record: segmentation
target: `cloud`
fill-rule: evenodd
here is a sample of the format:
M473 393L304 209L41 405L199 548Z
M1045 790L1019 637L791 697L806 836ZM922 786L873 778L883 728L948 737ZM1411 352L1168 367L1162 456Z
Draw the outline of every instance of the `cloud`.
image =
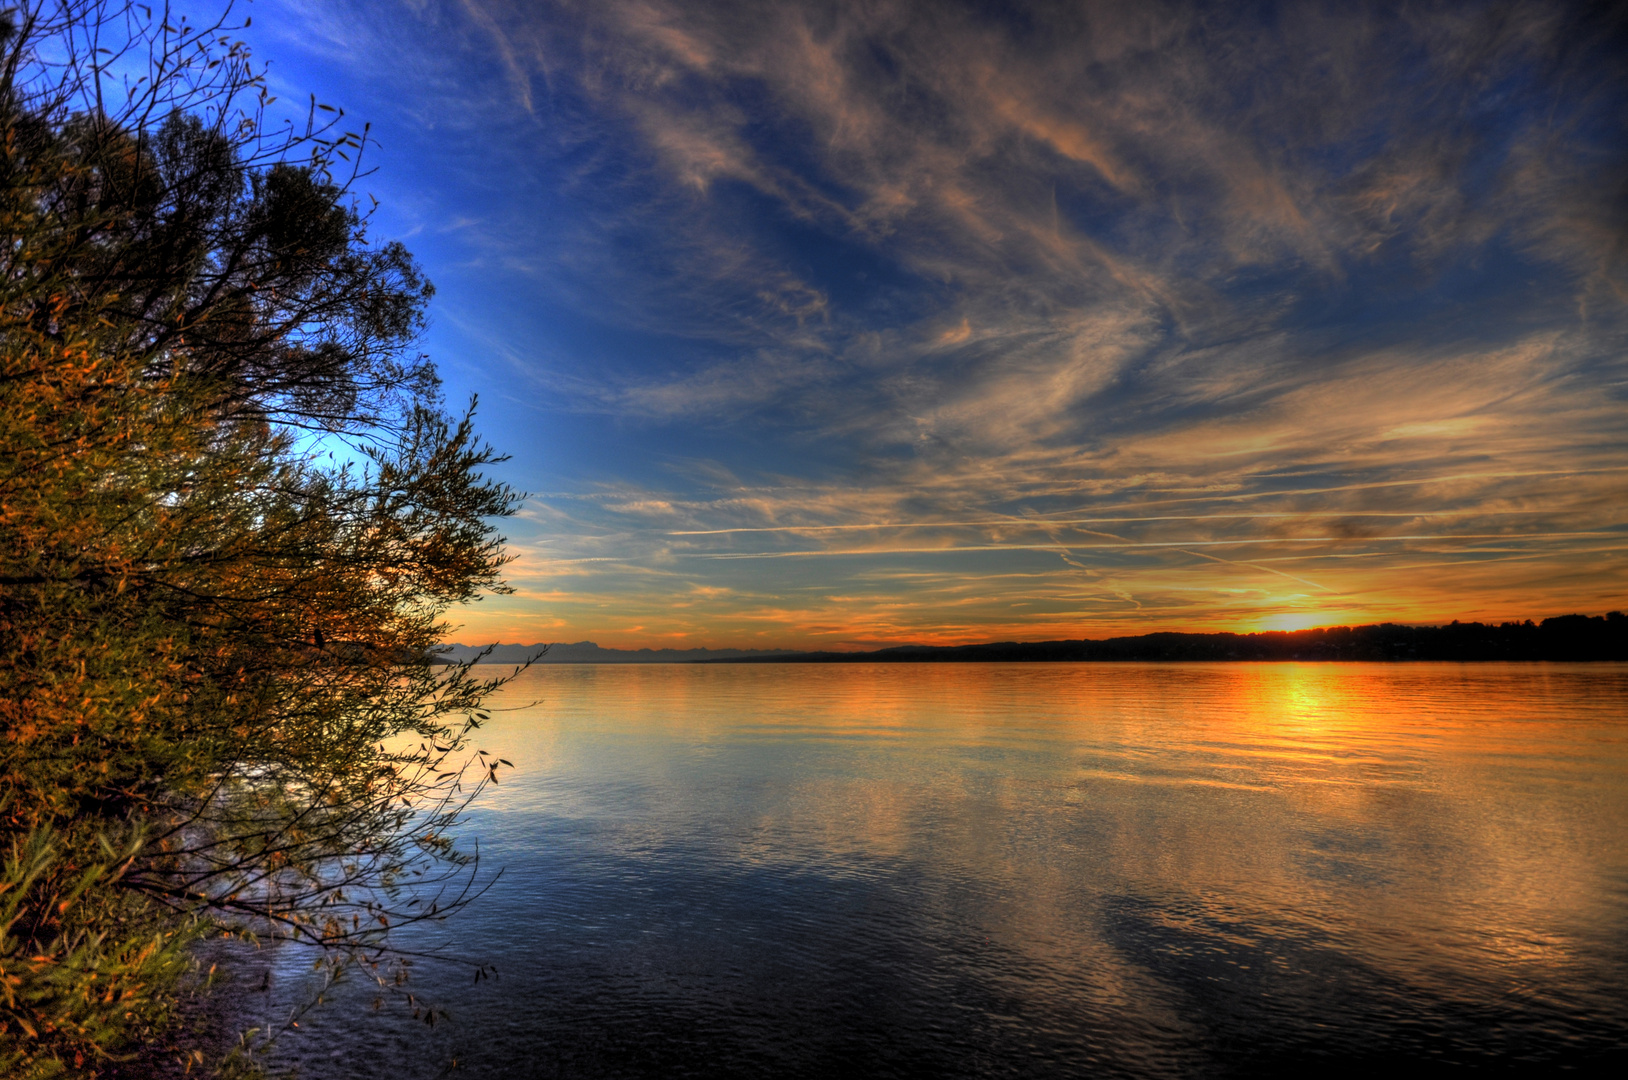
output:
M473 22L487 34L500 59L518 103L529 114L535 114L531 89L531 73L522 62L515 46L508 34L488 12L479 0L461 0L461 6Z
M1169 619L1207 625L1324 602L1341 617L1519 612L1584 597L1587 562L1602 604L1623 595L1624 559L1603 535L1624 524L1628 141L1620 26L1556 3L1283 6L1269 19L1246 7L1177 2L981 7L906 3L446 0L360 47L409 113L450 129L446 184L476 205L422 207L427 233L457 244L469 282L443 312L526 412L596 419L617 464L533 505L539 554L521 569L552 610L685 634L773 632L870 640L1131 627ZM313 49L328 57L346 39L332 16L312 7Z

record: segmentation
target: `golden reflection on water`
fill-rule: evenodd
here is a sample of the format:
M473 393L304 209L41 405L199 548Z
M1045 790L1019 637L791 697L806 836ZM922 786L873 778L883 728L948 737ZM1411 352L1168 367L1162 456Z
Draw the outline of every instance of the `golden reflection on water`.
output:
M505 690L481 743L517 766L484 795L462 834L503 877L452 921L406 942L498 964L502 978L470 987L462 969L414 985L456 1004L438 1059L403 1031L346 1022L303 1027L286 1060L324 1077L433 1076L454 1055L471 1076L1184 1075L1375 1065L1375 1055L1473 1065L1596 1064L1628 1038L1628 664L913 665L536 666Z
M1052 966L1071 948L1083 963L1104 947L1078 920L1078 892L1172 899L1159 918L1243 921L1252 927L1310 927L1369 963L1446 988L1468 976L1509 984L1578 961L1593 940L1618 928L1628 856L1628 668L1621 665L941 665L544 666L527 671L506 691L505 701L537 703L494 718L484 744L518 766L486 804L501 813L626 823L614 841L636 847L701 840L721 864L818 867L837 876L908 863L937 880L988 893L976 919L982 931Z
M1253 1069L1264 1051L1289 1064L1327 1053L1348 1063L1377 1052L1471 1064L1592 1060L1628 1035L1628 664L1201 664L857 665L536 666L505 689L480 744L516 764L482 799L464 834L504 876L445 930L456 953L498 963L504 979L469 990L460 969L448 991L464 1005L448 1046L477 1075L529 1075L539 1061L577 1062L583 1075L834 1075L893 1058L916 1063L896 1075L1185 1075ZM377 1030L341 1024L288 1052L328 1076L431 1075L429 1059Z

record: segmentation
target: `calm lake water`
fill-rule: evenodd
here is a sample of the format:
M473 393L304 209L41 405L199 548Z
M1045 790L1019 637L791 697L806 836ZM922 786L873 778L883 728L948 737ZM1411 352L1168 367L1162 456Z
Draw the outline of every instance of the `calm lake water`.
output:
M497 964L497 979L472 986L464 969L421 967L417 991L450 1007L454 1022L427 1030L393 1007L367 1014L368 988L338 993L283 1041L277 1062L310 1077L431 1077L446 1073L485 1077L988 1076L1223 1075L1299 1069L1363 1071L1404 1059L1531 1069L1621 1067L1628 1042L1628 664L1001 665L541 666L512 683L479 744L517 765L471 816L463 836L502 877L479 902L413 945L447 943L460 955ZM237 998L246 1016L275 1018L298 988L297 965L265 955L272 990Z

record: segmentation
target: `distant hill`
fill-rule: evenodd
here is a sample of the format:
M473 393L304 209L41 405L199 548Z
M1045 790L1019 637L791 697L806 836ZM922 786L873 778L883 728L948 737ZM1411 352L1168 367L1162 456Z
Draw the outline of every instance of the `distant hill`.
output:
M603 648L592 642L585 641L574 643L515 645L498 644L490 646L491 652L483 661L490 663L519 664L538 656L537 663L592 663L615 664L640 663L684 663L717 660L771 659L794 654L792 650L693 649L653 649L625 650ZM473 659L484 647L454 644L443 646L441 654L445 660L460 662Z
M1388 624L1246 634L1156 633L1134 637L1026 642L1008 642L953 646L902 646L861 653L812 652L778 656L730 658L729 662L775 661L807 663L882 662L1139 661L1380 661L1443 660L1458 661L1531 660L1570 661L1628 660L1628 618L1618 611L1603 617L1569 615L1532 622L1492 624L1455 622L1442 626L1411 626Z
M1373 625L1245 634L1157 633L1132 637L942 646L907 645L866 652L798 652L791 650L710 649L609 650L591 642L547 645L494 645L484 662L518 664L542 652L538 663L967 662L1055 661L1265 661L1545 660L1560 661L1628 660L1628 616L1614 611L1605 616L1565 615L1541 621L1495 624L1453 622L1442 626ZM452 662L472 659L481 649L463 645L447 645L441 655Z

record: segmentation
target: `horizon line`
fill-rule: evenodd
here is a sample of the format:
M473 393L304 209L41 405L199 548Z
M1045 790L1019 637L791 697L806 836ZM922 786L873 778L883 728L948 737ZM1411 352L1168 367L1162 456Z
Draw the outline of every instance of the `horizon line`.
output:
M1529 625L1540 626L1552 620L1576 617L1605 620L1614 615L1622 617L1624 613L1617 608L1595 615L1575 611L1541 618L1513 618L1496 621L1451 619L1444 621L1340 623L1289 629L1213 630L1151 630L1134 634L1116 634L1104 637L983 640L946 644L912 641L878 645L862 649L821 649L771 645L735 646L731 645L643 646L628 648L601 645L591 640L514 643L500 641L471 645L460 642L442 642L437 646L469 649L508 648L552 648L556 646L590 646L603 651L627 653L642 652L693 652L708 651L809 653L836 652L871 652L897 648L957 648L981 645L1038 644L1058 642L1127 640L1166 634L1197 636L1249 636L1308 634L1333 630L1389 626L1426 629L1455 625L1496 627Z

